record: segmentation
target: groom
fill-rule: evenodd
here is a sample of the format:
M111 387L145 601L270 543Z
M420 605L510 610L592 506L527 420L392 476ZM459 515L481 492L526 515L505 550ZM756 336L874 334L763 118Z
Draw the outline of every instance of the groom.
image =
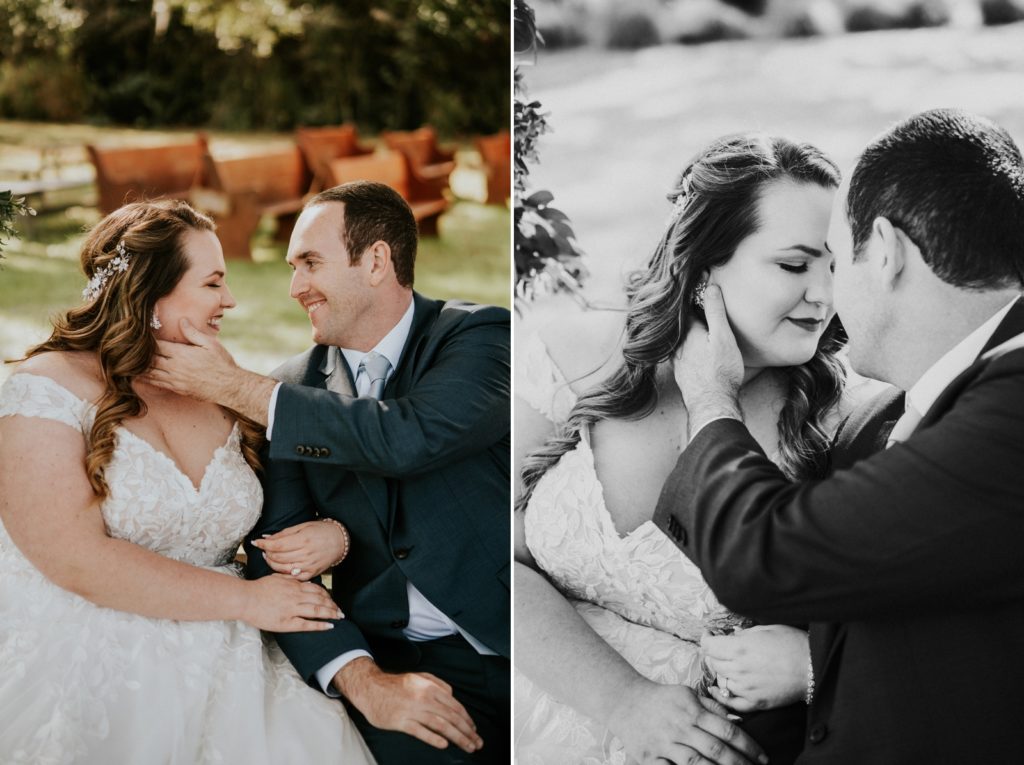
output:
M346 616L327 631L279 634L276 640L303 677L332 696L343 695L371 750L381 763L508 762L510 730L509 313L504 309L428 299L411 290L418 233L411 209L397 193L383 184L355 181L320 193L307 204L295 225L287 258L294 271L290 293L308 312L316 346L277 369L271 380L238 368L220 346L196 334L197 347L169 348L156 373L168 388L216 401L268 426L269 445L264 457L265 506L253 539L320 517L340 520L351 534L351 551L333 573L334 595ZM250 577L272 574L260 551L247 543Z
M835 306L850 336L850 362L857 371L908 391L891 434L891 400L880 400L853 416L841 435L833 475L820 481L789 484L745 429L736 396L744 372L717 287L706 292L708 331L696 326L686 339L676 374L689 411L690 442L662 491L655 520L699 566L725 605L766 623L811 623L808 736L799 763L894 763L1018 761L1021 748L1020 723L1024 716L1024 314L1024 160L1005 129L960 111L938 110L915 115L870 143L837 196L826 244L835 257ZM873 443L890 446L868 457Z

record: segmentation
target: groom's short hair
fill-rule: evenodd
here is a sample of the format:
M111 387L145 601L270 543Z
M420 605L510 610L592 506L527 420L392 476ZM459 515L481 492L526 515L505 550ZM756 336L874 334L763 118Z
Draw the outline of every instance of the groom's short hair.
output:
M350 265L358 264L364 251L379 240L389 245L397 280L402 286L412 288L414 280L414 269L418 243L417 225L411 207L398 192L385 184L369 181L353 181L322 191L309 200L304 209L321 204L339 202L345 204L341 235L342 241L349 253Z
M853 171L846 203L853 239L854 261L870 237L874 219L884 217L906 234L920 249L923 259L940 279L959 288L994 289L1024 284L1024 162L1019 149L1005 129L986 119L953 109L938 109L917 114L889 129L866 148Z

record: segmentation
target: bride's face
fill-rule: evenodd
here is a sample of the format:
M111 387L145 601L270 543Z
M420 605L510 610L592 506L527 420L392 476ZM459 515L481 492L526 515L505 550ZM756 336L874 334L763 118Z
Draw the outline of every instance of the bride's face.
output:
M221 245L215 234L205 230L191 229L183 235L182 246L191 265L171 292L156 302L155 310L162 327L154 332L158 339L173 342L187 342L180 330L180 320L185 318L198 330L209 335L219 334L221 318L226 310L236 305L234 298L227 286L225 277L226 269Z
M800 365L814 357L820 337L833 316L833 256L824 248L834 191L815 184L782 181L765 187L758 204L759 230L741 242L734 255L726 264L711 271L710 279L721 288L730 321L747 367L757 368Z

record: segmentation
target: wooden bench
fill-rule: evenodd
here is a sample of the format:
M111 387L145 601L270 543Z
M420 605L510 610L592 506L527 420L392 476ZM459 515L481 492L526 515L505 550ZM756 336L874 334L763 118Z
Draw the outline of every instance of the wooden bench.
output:
M143 147L129 147L107 148L89 144L85 147L94 167L99 209L105 215L129 202L165 197L186 198L191 187L198 182L201 171L202 158L208 150L206 137L199 133L193 143Z
M402 153L394 151L358 157L339 158L330 162L331 184L336 185L358 180L368 180L383 183L398 191L411 207L422 235L437 235L437 219L448 208L448 200L438 192L436 185L422 182L412 174L409 161Z
M511 136L507 130L494 135L478 137L475 141L475 145L481 156L487 178L487 204L505 205L507 200L511 197Z
M312 191L319 191L327 188L330 176L329 163L338 158L371 154L374 148L360 144L356 127L350 123L332 127L296 128L295 139L309 170L313 177Z
M437 185L439 191L448 187L448 179L455 166L455 151L442 149L438 146L436 132L432 127L426 126L413 131L387 131L380 134L388 148L399 151L409 159L412 169L421 180Z
M269 154L217 160L209 154L203 156L202 184L192 189L190 197L196 207L212 215L218 224L217 234L224 249L225 257L251 259L250 240L264 214L277 218L276 240L287 242L298 214L309 195L311 177L299 149L293 148Z

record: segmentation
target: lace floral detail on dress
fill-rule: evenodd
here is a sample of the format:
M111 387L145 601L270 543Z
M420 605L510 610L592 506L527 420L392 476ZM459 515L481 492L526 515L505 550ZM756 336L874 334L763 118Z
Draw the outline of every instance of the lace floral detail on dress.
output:
M26 373L11 375L0 390L0 417L16 415L45 418L59 421L81 432L91 426L90 405L76 397L66 389L50 378Z
M0 734L3 763L63 765L78 763L172 763L176 765L216 765L239 760L251 765L296 765L313 761L372 765L373 760L342 705L307 686L274 643L265 644L258 629L239 621L171 621L103 608L53 584L21 554L0 522ZM241 539L254 525L262 505L261 485L241 454L237 425L224 444L215 451L197 489L168 456L121 427L106 475L110 493L99 508L110 536L124 539L164 555L229 576L240 575L231 562ZM49 378L19 372L0 388L0 417L17 415L53 419L83 432L90 427L95 409Z
M596 471L588 430L583 432L577 446L568 452L537 482L524 516L525 540L538 566L567 597L590 626L643 676L658 683L695 685L700 681L699 640L706 622L716 621L729 613L718 602L695 565L650 520L624 536L619 534L605 505L603 489ZM621 742L598 722L553 698L520 673L516 672L515 740L519 765L624 765L629 762ZM564 391L571 392L541 341L534 336L525 342L528 368L522 371L529 384L518 387L516 392L539 410L558 421L564 420L576 398L568 399Z

